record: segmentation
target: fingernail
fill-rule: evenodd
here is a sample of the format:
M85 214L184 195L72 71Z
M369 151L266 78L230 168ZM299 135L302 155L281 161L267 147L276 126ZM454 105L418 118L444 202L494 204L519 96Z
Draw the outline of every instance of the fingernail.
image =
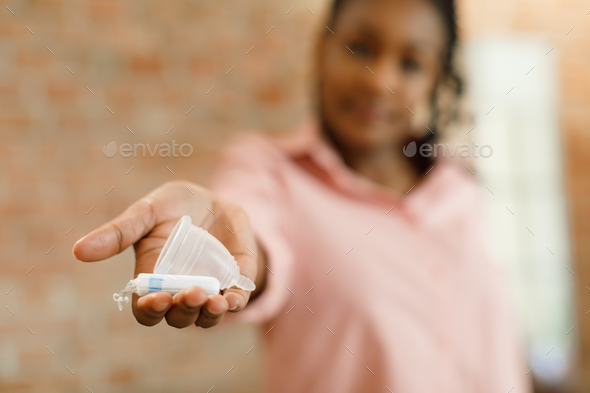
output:
M238 300L231 297L228 301L228 309L229 311L233 311L237 310L240 306L239 302Z
M158 301L157 299L155 300L154 301L152 307L155 311L159 312L162 311L168 307L168 302L164 302Z

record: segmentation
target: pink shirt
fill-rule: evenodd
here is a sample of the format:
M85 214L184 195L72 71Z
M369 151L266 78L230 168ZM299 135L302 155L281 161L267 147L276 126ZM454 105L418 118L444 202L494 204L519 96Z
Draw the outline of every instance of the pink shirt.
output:
M531 392L521 339L508 293L505 275L487 256L478 200L479 187L468 169L448 161L438 162L425 178L405 195L400 195L362 177L347 167L330 144L326 142L315 120L310 120L286 137L271 137L251 132L234 139L221 154L212 174L210 188L221 196L239 203L248 213L255 231L269 258L266 290L241 312L225 318L263 324L268 354L267 386L269 392L508 393Z

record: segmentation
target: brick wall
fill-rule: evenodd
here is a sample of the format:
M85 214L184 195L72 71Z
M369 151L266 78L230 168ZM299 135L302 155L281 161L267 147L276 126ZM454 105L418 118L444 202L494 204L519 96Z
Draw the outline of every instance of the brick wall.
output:
M137 324L128 307L120 313L111 298L133 275L133 250L105 262L86 265L73 259L72 244L84 234L120 213L125 207L161 183L173 179L203 180L213 153L238 128L259 127L276 131L296 123L305 109L304 63L299 61L311 43L314 16L301 4L285 15L293 4L267 1L251 2L227 1L222 4L212 2L108 1L18 1L4 3L0 12L0 124L3 142L0 146L0 208L2 220L0 237L2 309L0 320L0 391L75 391L114 392L208 391L214 385L216 391L259 391L262 347L256 329L235 326L208 330L193 329L175 330L164 323L150 329ZM173 143L191 143L194 152L189 158L105 157L101 149L109 143Z
M211 157L235 130L258 127L275 133L299 122L307 108L306 83L310 51L326 0L307 3L263 0L214 2L150 1L8 1L0 8L0 218L0 298L0 392L32 391L63 392L91 390L95 392L167 391L206 391L215 385L215 391L258 391L263 368L263 349L257 329L239 326L208 330L188 329L178 331L164 324L148 329L136 323L128 307L121 314L110 298L132 276L133 252L129 250L105 262L86 264L76 261L70 251L75 240L111 218L162 182L173 179L205 180ZM562 90L562 120L575 256L579 286L580 330L590 332L590 323L584 314L590 306L590 295L584 288L590 276L589 218L590 162L584 148L590 145L588 101L590 96L590 20L586 3L580 0L564 2L502 1L475 2L461 1L461 33L466 37L493 32L522 32L540 34L559 46ZM194 152L189 158L105 157L101 149L109 143L172 143L191 143ZM580 362L590 376L590 335L582 335Z
M491 34L514 35L533 35L542 38L555 47L549 55L558 56L560 95L560 118L562 146L565 171L564 176L569 212L573 262L576 269L574 274L577 320L575 325L579 340L577 352L578 367L571 380L563 389L582 392L590 391L590 313L590 292L587 288L590 284L590 198L590 156L587 151L590 146L590 110L590 49L590 3L575 0L563 2L522 0L512 1L472 1L462 0L461 5L461 26L464 37L478 37Z

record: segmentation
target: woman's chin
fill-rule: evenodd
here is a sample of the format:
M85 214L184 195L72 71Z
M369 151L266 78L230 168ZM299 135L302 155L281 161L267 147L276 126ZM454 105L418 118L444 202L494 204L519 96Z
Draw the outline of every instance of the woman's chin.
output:
M341 135L339 139L345 139L346 144L351 148L356 149L365 149L370 150L392 144L394 140L391 136L391 132L385 133L381 130L377 130L369 128L365 128L361 129L356 129L350 132L345 135Z
M351 129L349 124L349 130L343 135L341 135L339 139L345 138L348 145L355 148L372 149L381 148L385 146L392 146L405 137L405 133L391 125L382 124L378 126L357 126Z

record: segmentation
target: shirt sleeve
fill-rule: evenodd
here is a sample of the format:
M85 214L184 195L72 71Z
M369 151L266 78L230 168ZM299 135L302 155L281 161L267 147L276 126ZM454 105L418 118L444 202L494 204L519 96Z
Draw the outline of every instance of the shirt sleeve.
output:
M222 151L214 163L208 183L208 188L220 197L230 200L240 205L248 215L259 245L265 250L267 257L267 276L265 288L261 294L238 313L227 313L223 320L257 323L266 323L280 312L288 300L289 291L284 287L289 286L292 277L293 253L289 241L287 226L289 210L289 199L280 169L285 159L281 152L261 135L249 132L233 139Z

